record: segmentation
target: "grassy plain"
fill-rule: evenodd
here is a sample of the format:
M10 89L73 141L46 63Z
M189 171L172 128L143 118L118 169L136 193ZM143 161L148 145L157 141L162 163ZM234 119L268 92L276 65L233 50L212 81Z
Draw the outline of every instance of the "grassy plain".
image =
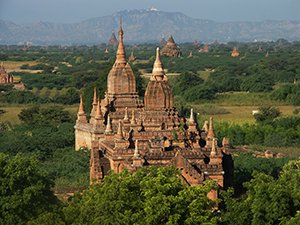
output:
M21 72L36 73L40 73L44 70L37 70L21 69L20 66L28 64L26 65L32 66L38 64L38 62L34 61L5 61L4 66L8 73L9 72ZM20 77L19 76L15 76L15 81L19 81L20 79Z
M244 123L253 123L255 122L254 118L252 114L252 110L257 110L259 106L222 106L222 108L226 110L229 113L213 115L215 121L218 122L229 122L241 124ZM293 112L295 109L299 108L299 107L288 105L284 106L276 106L280 111L282 114L282 116L289 116L294 115ZM209 115L201 115L200 113L199 117L201 120L206 120L211 116Z
M13 70L20 69L21 66L27 64L30 66L32 66L38 64L38 62L34 61L5 61L4 63L4 67L8 70Z
M284 154L284 155L292 158L296 158L300 157L300 151L299 147L267 147L263 146L251 145L249 148L256 151L260 151L263 152L267 150L270 150L275 153L280 153Z

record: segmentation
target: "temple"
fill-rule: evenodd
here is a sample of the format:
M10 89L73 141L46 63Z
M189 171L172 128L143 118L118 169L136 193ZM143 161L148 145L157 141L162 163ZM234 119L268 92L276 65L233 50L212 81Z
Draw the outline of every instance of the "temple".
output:
M163 46L161 47L165 46L167 42L166 41L164 37L162 37L160 41L160 46Z
M161 52L161 54L166 56L173 57L180 57L182 54L180 49L176 44L172 36L173 35L170 35L166 44L162 49Z
M231 55L233 57L237 57L241 54L238 52L238 48L236 47L234 47L232 52Z
M200 47L199 52L204 53L208 53L209 51L209 46L210 45L206 44L201 48Z
M144 102L140 100L137 93L135 77L129 63L126 62L125 50L123 43L123 29L120 25L118 49L115 62L107 77L107 90L105 94L105 98L100 100L97 96L96 88L94 91L94 96L89 121L84 108L82 97L80 97L80 104L75 127L75 136L76 150L83 148L90 148L90 183L98 182L102 180L110 170L118 173L126 169L133 172L142 167L151 166L173 166L179 169L182 181L189 185L200 185L206 180L214 180L223 188L226 175L226 169L223 165L224 151L218 147L212 119L204 125L203 130L198 130L196 118L192 108L189 119L180 117L173 104L173 96L160 57L160 49L156 48L156 57L150 79L144 97ZM217 198L217 190L212 190L209 196L213 199Z
M110 46L117 46L118 45L118 41L115 35L114 31L113 30L110 39L109 37L108 44Z
M132 51L128 59L129 62L133 62L137 59L136 58L134 55L133 51Z
M3 63L1 63L0 68L0 84L13 84L14 82L13 76L7 73L3 65Z

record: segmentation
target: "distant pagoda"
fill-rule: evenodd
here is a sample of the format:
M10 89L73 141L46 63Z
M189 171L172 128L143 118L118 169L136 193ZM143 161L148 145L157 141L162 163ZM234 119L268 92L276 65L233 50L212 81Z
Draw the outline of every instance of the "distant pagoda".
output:
M164 37L162 37L160 42L160 46L165 46L167 42L166 41Z
M135 58L134 54L132 50L131 54L128 59L129 62L132 62L136 60L136 56Z
M161 51L161 54L166 56L173 57L180 57L182 54L180 49L176 44L171 34L168 39L167 43L163 48Z
M113 47L118 45L118 41L115 35L114 31L112 31L112 34L108 42L109 47L110 46L114 46Z
M199 48L199 52L202 53L208 53L209 52L209 48L208 44L205 44L200 50Z
M231 55L233 57L237 57L241 54L238 52L238 48L236 47L234 47L232 52Z
M12 84L14 83L13 76L8 74L3 65L3 61L0 66L0 84Z

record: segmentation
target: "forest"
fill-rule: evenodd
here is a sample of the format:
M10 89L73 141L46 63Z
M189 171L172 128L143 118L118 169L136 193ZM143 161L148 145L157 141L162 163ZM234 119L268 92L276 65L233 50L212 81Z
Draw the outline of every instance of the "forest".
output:
M208 53L197 52L200 46L189 43L180 45L183 55L179 58L161 57L173 92L175 105L180 115L187 117L191 107L196 111L199 130L210 115L214 116L216 132L220 147L223 136L229 138L231 147L234 151L234 183L232 187L219 192L220 198L216 201L208 200L207 193L217 185L212 182L206 182L203 186L189 187L183 184L178 177L178 171L174 168L146 168L132 174L125 171L119 174L110 173L101 184L89 185L89 151L74 151L74 127L79 100L79 93L83 93L86 113L90 113L94 86L100 97L104 97L107 75L115 59L115 49L106 45L92 46L33 46L25 51L19 46L0 46L0 60L9 73L13 75L16 83L23 82L25 90L17 89L11 84L0 86L0 224L164 224L298 224L300 220L300 113L300 42L287 42L282 39L275 42L237 43L210 43ZM136 58L131 64L135 75L140 98L143 98L149 75L152 70L156 45L146 44L126 46L127 55L133 52ZM253 156L252 152L263 152L269 149L284 156L280 158L260 158ZM233 47L238 47L239 57L230 57ZM238 152L247 146L250 152ZM252 110L258 110L256 114L252 115Z

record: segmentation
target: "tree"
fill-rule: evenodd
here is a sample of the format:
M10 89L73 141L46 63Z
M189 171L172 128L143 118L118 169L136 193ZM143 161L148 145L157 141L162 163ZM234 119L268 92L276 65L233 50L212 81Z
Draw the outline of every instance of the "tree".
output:
M21 121L27 124L44 125L57 125L61 123L68 122L73 122L73 119L68 111L64 111L62 107L54 106L47 107L33 106L34 107L27 108L22 110L18 116Z
M181 95L191 88L198 85L203 83L204 82L202 78L200 78L197 74L186 72L185 72L175 78L173 88L174 95Z
M132 174L126 171L119 174L112 173L104 179L103 183L92 186L81 194L75 196L64 209L67 224L165 224L216 224L217 220L212 209L215 203L207 198L207 194L215 185L215 183L210 182L203 186L191 187L185 186L179 178L177 170L173 168L152 167L150 168L143 168Z
M266 107L260 107L258 113L254 114L254 118L256 119L256 122L270 122L272 121L279 116L280 116L281 113L278 108L272 107L268 107L268 106Z
M54 209L57 205L58 201L51 190L53 183L43 174L39 171L38 162L35 158L19 155L13 157L0 153L0 224L24 224L29 220L34 218L41 214Z
M246 225L275 224L297 224L299 223L292 223L299 218L300 202L300 188L299 184L300 176L300 159L288 162L283 168L278 179L272 177L272 176L261 173L254 173L254 178L245 184L247 191L245 195L240 199L236 199L229 193L225 193L225 209L222 219L225 224L242 224Z

